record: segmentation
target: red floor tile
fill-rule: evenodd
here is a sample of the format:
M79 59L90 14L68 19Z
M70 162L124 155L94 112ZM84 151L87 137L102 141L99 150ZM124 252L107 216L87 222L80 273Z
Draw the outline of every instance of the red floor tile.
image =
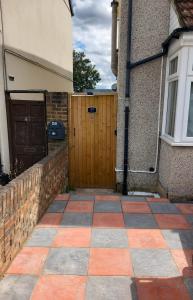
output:
M177 277L175 278L168 278L164 279L158 278L155 279L151 278L135 279L136 283L138 296L138 300L190 300L190 298L187 290L182 280L182 278Z
M123 215L120 213L95 213L93 219L93 226L96 227L124 227L124 222Z
M70 194L61 194L57 195L55 199L57 201L61 201L59 200L64 201L68 201L70 197Z
M142 248L146 249L167 248L167 245L162 235L160 230L156 229L129 229L128 231L129 247L132 248Z
M172 250L171 251L172 255L182 275L182 276L187 277L193 277L193 250L188 250L174 249Z
M161 229L186 229L191 228L190 224L188 224L188 223L184 217L180 215L168 214L156 214L154 215L158 224Z
M26 247L21 250L12 263L7 272L9 274L24 274L39 275L41 271L45 261L48 254L49 249L47 248L37 248L39 247L34 248Z
M84 213L88 212L88 213L93 211L93 203L94 205L93 201L69 201L67 206L65 210L65 212L86 212Z
M151 213L151 211L147 203L143 202L123 202L122 200L122 204L123 212L128 213Z
M176 205L180 211L184 214L193 214L193 204L176 204Z
M67 228L63 229L58 229L58 231L53 243L53 247L88 247L90 246L91 234L91 229L89 228Z
M63 215L62 213L46 213L43 217L38 224L38 226L43 227L54 227L60 225Z
M121 197L117 195L96 195L96 201L116 201L120 200Z
M106 276L110 275L113 276L118 275L122 275L131 276L132 274L132 267L130 255L128 249L104 249L98 248L100 249L91 249L90 253L89 272L88 270L89 275L97 275Z
M86 277L82 276L72 276L52 275L48 275L40 278L33 292L32 296L32 300L84 300L85 298Z
M170 203L169 199L165 198L147 198L147 202L152 203Z

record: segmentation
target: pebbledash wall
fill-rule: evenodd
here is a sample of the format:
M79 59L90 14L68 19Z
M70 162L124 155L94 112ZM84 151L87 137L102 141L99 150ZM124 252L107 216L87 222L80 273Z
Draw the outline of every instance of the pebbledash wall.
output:
M150 168L155 166L156 156L156 151L158 127L158 118L160 91L161 65L162 65L161 58L155 61L138 67L131 71L131 87L129 133L129 169L136 171L140 170L149 171ZM170 4L168 0L157 1L153 0L143 1L145 0L133 0L132 44L131 55L131 62L135 62L142 59L160 52L161 45L168 36L169 31L170 11ZM128 12L128 0L121 0L121 14L119 44L118 89L119 97L118 107L117 162L117 177L118 189L123 179L123 164L124 142L124 111L126 72L127 50L127 40L126 38L128 30L128 17L126 12ZM157 187L158 179L158 174L129 173L128 180L130 190L136 189L156 191Z
M50 204L58 193L63 191L68 184L68 159L67 144L65 144L38 163L33 166L15 179L5 187L1 188L0 193L0 275L2 275L29 235Z

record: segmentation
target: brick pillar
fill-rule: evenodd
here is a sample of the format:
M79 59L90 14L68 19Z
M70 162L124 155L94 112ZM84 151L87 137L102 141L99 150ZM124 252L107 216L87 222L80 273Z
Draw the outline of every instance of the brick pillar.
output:
M49 92L47 98L47 123L51 122L52 121L62 121L65 127L65 130L66 134L65 141L48 141L48 149L49 153L56 150L59 147L63 144L67 142L67 138L68 118L68 93L54 92L53 93Z

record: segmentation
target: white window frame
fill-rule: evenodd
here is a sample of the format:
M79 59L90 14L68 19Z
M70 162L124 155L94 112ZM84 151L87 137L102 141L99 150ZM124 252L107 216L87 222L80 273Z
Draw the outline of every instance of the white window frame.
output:
M166 76L165 93L163 114L162 133L161 138L171 145L174 146L193 146L193 137L187 137L187 129L189 113L189 105L191 88L191 84L193 81L193 43L192 43L191 48L186 42L183 46L183 39L174 44L171 48L168 56L166 70ZM165 132L166 128L167 107L168 99L169 87L169 83L178 79L178 89L176 109L175 126L174 133L174 137L170 136ZM178 69L176 74L169 75L170 62L178 56ZM192 42L193 42L193 37L192 38ZM179 46L176 44L179 43Z

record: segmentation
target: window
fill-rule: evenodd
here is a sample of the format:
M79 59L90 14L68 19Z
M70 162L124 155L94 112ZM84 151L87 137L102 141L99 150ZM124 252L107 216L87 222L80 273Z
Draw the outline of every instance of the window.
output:
M187 133L187 137L193 137L193 83L192 81L191 86L190 98L189 107L189 115L188 120Z
M163 139L170 144L176 146L193 146L193 36L188 33L184 33L184 34L180 36L180 39L175 41L170 47L168 57L166 75L164 110L163 115L162 138Z
M167 108L166 125L166 133L170 136L174 137L175 121L176 111L177 95L178 85L178 81L173 81L169 83L168 99Z
M167 107L166 116L165 133L169 136L174 137L175 128L176 112L177 101L178 91L178 56L175 56L175 57L169 60L169 67L168 84L167 91L168 89L167 100Z
M176 57L170 61L169 74L169 75L173 75L173 74L177 73L178 65L178 57Z

